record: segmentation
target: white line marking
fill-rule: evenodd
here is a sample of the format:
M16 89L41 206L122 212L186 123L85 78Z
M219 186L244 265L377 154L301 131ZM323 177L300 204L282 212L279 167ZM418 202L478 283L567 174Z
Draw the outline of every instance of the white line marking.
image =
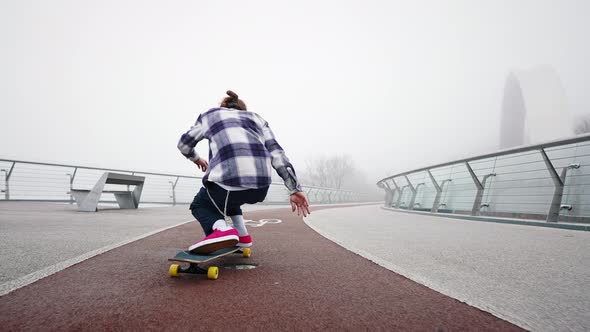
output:
M193 219L179 223L134 237L115 244L110 245L99 248L59 263L46 267L42 269L16 279L0 284L0 297L13 291L28 285L34 282L58 272L83 261L111 250L130 243L169 229L194 221Z
M244 220L245 225L252 227L261 227L265 225L266 224L278 224L282 222L282 220L280 219L260 219L259 221L249 220Z

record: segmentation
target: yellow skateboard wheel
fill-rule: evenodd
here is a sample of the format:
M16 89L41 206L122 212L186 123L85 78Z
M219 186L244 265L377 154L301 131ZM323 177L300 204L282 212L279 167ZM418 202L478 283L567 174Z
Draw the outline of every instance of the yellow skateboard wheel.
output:
M219 272L218 267L214 266L210 266L208 269L207 273L208 279L212 280L216 280L218 278Z
M243 251L243 257L247 258L251 256L251 249L249 248L244 248Z
M175 277L179 276L179 273L178 273L180 266L177 264L172 264L169 269L169 274L171 277Z

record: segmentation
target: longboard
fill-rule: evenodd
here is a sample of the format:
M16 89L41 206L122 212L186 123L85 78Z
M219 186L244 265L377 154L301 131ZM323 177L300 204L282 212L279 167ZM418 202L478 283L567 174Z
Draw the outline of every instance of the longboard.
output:
M219 270L217 266L211 266L206 269L200 267L199 264L203 264L234 253L241 253L243 257L250 257L251 253L251 248L231 247L229 248L221 249L209 254L193 254L187 251L178 252L173 258L169 258L168 261L173 261L178 262L189 263L188 267L184 268L177 264L172 264L169 269L169 275L176 278L180 273L199 274L207 274L208 279L214 280L218 278Z

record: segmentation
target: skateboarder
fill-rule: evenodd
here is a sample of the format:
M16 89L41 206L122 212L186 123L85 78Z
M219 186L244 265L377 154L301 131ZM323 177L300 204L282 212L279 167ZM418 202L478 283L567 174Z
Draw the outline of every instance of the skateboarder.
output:
M240 206L246 203L253 204L264 201L271 182L271 166L275 169L290 192L290 201L293 212L306 216L310 213L308 201L300 186L293 166L276 140L267 122L259 115L253 112L247 111L246 105L233 91L227 91L228 96L223 99L220 106L201 114L192 128L182 135L178 143L178 148L184 156L196 164L205 174L203 178L203 186L195 197L190 207L192 214L200 223L206 236L204 239L190 246L188 250L194 253L205 254L224 248L233 246L252 247L252 239L245 226ZM209 163L198 155L194 148L201 139L209 139ZM225 220L226 215L230 217L235 228L228 226Z

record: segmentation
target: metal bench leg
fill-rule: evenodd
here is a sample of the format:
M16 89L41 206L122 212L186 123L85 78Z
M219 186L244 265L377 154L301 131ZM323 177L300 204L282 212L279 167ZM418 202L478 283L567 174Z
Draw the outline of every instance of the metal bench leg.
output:
M118 204L121 209L132 209L136 208L133 199L131 192L125 192L123 193L114 193L114 195Z
M79 207L79 211L90 212L96 212L98 204L108 176L108 173L105 173L98 181L94 187L78 205Z
M143 187L143 183L141 184L136 186L132 193L132 197L134 205L134 208L138 208Z

